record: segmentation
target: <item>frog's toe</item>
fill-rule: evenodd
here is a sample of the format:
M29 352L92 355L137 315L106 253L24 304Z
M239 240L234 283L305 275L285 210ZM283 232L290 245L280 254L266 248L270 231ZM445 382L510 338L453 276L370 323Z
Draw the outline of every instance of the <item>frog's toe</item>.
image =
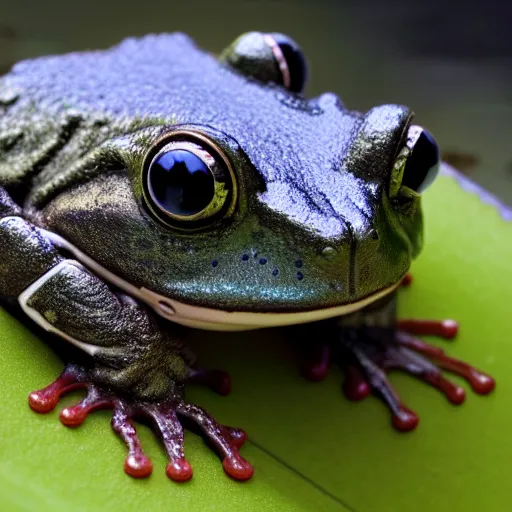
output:
M34 391L29 395L29 405L31 409L38 413L45 414L50 412L55 408L59 401L61 396L76 389L83 389L87 388L87 384L84 373L81 369L73 365L68 365L58 378L52 383L46 387L40 390Z
M184 450L184 437L183 428L177 416L175 404L153 404L143 408L144 413L150 417L158 430L169 459L166 469L166 473L169 478L177 482L184 482L190 480L193 475L192 468L185 457Z
M413 280L412 274L410 273L406 273L402 280L399 286L406 287L410 286Z
M114 408L117 401L113 395L108 394L98 387L90 383L87 386L87 396L76 405L63 409L58 416L62 424L68 427L76 427L82 424L90 413L102 409L110 409Z
M346 376L343 388L346 396L354 401L364 399L372 389L381 396L391 410L393 426L399 431L413 430L419 422L418 416L404 405L387 378L387 372L397 369L404 371L421 379L439 390L454 404L459 405L465 400L465 390L444 377L441 370L446 370L465 378L477 394L489 394L495 387L494 379L469 365L446 355L441 348L431 346L403 331L396 331L391 337L389 331L381 329L365 329L364 334L353 331L341 336L343 350L349 353L350 364L347 369Z
M356 366L348 366L346 369L346 375L343 384L343 392L348 399L354 401L360 401L367 397L371 392L371 387L364 377L360 369Z
M180 418L183 417L197 424L205 436L212 444L223 460L223 467L228 475L238 480L247 480L253 475L253 467L239 455L238 449L244 444L247 437L243 430L220 425L205 411L197 406L183 402L171 402L149 403L139 402L129 408L119 406L115 408L112 425L117 434L121 437L128 447L129 453L125 463L125 471L131 476L135 477L148 476L152 469L151 463L142 452L135 430L129 419L135 415L149 417L159 433L169 460L166 469L167 477L176 482L185 482L191 479L193 475L193 470L184 453L184 433Z
M493 391L495 387L495 380L490 376L486 374L466 363L446 355L443 349L428 344L419 339L412 336L408 332L400 331L396 331L396 342L406 349L409 349L410 353L416 352L416 358L420 354L435 362L434 368L440 368L451 372L464 378L471 386L475 393L484 395Z
M399 320L396 325L398 330L409 334L416 335L435 336L446 339L454 339L458 333L459 325L457 321L451 319L447 319L439 321L435 320L428 320L407 319L403 320Z
M228 475L237 480L247 480L253 475L253 468L238 452L247 439L246 433L239 429L220 425L205 411L197 406L179 400L152 402L122 398L112 391L98 386L90 381L87 372L70 364L53 383L41 390L32 392L29 397L29 406L38 413L47 413L54 409L62 395L75 389L82 388L87 389L87 395L77 404L62 410L59 417L64 426L77 427L84 422L89 413L99 409L114 409L111 424L115 433L121 438L128 448L124 469L129 476L136 478L148 477L153 471L152 463L143 451L133 422L134 418L148 418L154 426L161 438L169 460L166 469L167 476L175 482L184 482L190 480L193 475L192 467L185 457L183 428L180 419L185 419L196 425L221 456L223 468ZM222 394L229 392L229 377L224 372L201 372L199 379Z
M126 474L134 478L143 478L148 477L152 473L153 467L152 463L143 451L135 428L132 422L130 415L122 403L118 403L114 409L111 424L114 431L124 442L128 448L128 454L125 460L124 469Z
M244 445L247 440L247 434L243 430L236 428L226 426L222 426L226 432L230 437L231 443L239 449Z
M329 373L329 369L332 359L332 352L331 345L327 343L320 343L311 345L303 361L301 369L301 375L308 380L312 382L318 382L324 380Z
M387 366L379 364L375 357L375 352L371 351L367 351L359 346L351 348L358 365L348 365L345 381L343 388L346 396L350 399L355 400L360 400L366 397L372 390L378 393L382 398L389 408L392 414L392 423L395 428L400 431L407 431L415 429L419 422L419 416L403 404L394 388L389 381L386 374Z
M205 437L214 447L222 459L222 464L225 471L230 477L236 480L243 481L250 479L254 472L253 468L239 453L239 447L244 443L246 438L244 433L238 429L234 429L220 425L204 410L196 405L185 403L181 403L177 409L178 414L197 425Z

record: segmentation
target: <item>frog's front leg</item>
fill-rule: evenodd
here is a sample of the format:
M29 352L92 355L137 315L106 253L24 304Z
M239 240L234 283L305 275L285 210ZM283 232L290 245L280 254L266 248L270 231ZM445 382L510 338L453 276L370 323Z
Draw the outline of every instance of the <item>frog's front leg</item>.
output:
M468 381L474 391L479 394L488 394L495 388L495 382L491 377L463 362L448 356L441 348L431 346L414 336L419 335L433 335L450 340L456 335L458 326L453 320L438 321L418 321L414 320L396 321L396 296L391 296L357 313L324 324L328 338L325 343L309 344L309 354L302 369L303 376L312 381L322 380L327 374L330 363L333 359L344 368L346 375L343 387L346 396L352 400L362 400L373 390L382 397L391 411L393 425L397 430L406 431L414 429L419 421L418 416L401 402L398 394L390 383L386 375L388 371L398 369L420 378L445 394L453 404L461 404L465 398L465 392L463 388L454 384L443 376L442 370L446 370L462 377Z
M197 426L221 456L224 469L234 479L245 480L251 477L253 469L238 453L246 437L242 431L220 425L204 410L184 400L184 386L189 379L201 381L223 392L227 391L226 379L219 372L210 374L193 367L180 342L178 328L163 322L134 299L117 294L101 280L76 261L64 258L43 231L22 218L20 209L11 201L4 189L0 188L0 246L3 252L0 267L0 297L16 298L26 314L47 330L59 335L84 351L93 364L84 366L69 365L57 380L44 389L30 394L29 403L34 411L45 413L55 408L62 394L77 388L87 388L87 395L80 403L61 412L60 419L66 426L78 426L94 410L107 407L114 409L112 427L128 446L129 453L125 463L125 472L134 477L149 476L153 467L142 451L133 422L134 417L144 416L150 419L160 434L169 457L166 473L172 480L183 481L191 478L192 470L184 455L182 417Z

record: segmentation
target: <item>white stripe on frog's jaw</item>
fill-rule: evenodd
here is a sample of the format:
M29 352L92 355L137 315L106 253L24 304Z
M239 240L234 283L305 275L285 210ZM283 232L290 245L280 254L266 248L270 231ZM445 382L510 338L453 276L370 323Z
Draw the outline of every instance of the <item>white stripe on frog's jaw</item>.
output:
M352 313L361 309L396 290L401 283L401 279L396 283L356 302L327 308L296 312L257 312L227 311L186 304L163 296L144 288L139 288L122 279L105 268L60 236L45 230L45 235L58 247L67 251L86 267L104 280L114 285L129 295L147 304L161 316L171 321L185 326L208 330L223 331L239 331L306 323L340 316Z

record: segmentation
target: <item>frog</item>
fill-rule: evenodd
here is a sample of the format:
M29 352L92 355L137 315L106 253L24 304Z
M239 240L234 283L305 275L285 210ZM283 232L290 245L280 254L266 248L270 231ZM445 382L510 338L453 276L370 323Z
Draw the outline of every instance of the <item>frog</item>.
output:
M309 63L295 40L280 33L248 32L239 37L217 56L204 50L183 33L158 34L126 39L112 48L41 57L20 62L0 79L0 296L15 307L30 325L37 326L52 347L58 339L74 349L57 380L29 394L29 407L40 414L54 410L63 394L83 388L85 397L60 411L60 421L67 427L80 426L89 414L100 408L112 408L112 428L128 447L123 470L134 478L147 478L154 469L137 436L135 419L149 419L169 456L165 474L175 482L189 481L194 472L185 455L183 422L199 431L217 453L227 476L242 482L251 478L255 468L239 453L247 437L244 430L219 423L211 414L185 398L186 386L195 382L226 396L232 387L228 373L201 367L185 343L189 330L239 331L299 325L305 342L301 374L313 382L323 379L333 364L345 369L344 391L349 399L360 400L374 392L389 406L393 427L404 432L416 428L419 417L403 403L386 376L390 370L401 369L441 390L453 404L464 401L465 390L444 377L444 369L464 377L476 393L489 394L496 384L490 376L428 344L419 335L456 336L456 321L397 320L396 305L399 288L410 283L410 266L423 247L422 194L434 180L440 165L439 146L428 130L413 123L414 114L406 105L384 104L363 112L348 109L334 92L309 99L305 94Z

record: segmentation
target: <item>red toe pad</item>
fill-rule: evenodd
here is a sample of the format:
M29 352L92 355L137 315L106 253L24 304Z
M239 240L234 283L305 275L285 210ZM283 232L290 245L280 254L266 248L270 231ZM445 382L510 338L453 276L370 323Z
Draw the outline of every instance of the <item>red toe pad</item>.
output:
M187 460L182 458L169 462L166 468L166 473L168 477L172 480L176 482L184 482L189 480L193 477L193 472L192 468Z
M232 457L228 457L224 458L222 464L225 471L230 477L236 480L240 481L244 481L248 480L253 476L254 470L250 463L249 463L238 454L234 454Z

